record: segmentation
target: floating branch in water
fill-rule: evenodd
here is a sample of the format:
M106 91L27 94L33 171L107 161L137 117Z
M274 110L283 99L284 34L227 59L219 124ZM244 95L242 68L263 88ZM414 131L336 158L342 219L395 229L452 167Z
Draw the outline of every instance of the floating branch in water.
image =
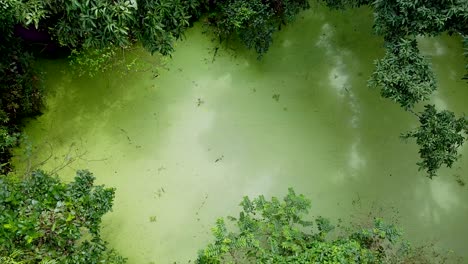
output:
M219 49L219 47L216 47L214 51L213 58L212 59L212 63L214 63L216 57Z
M462 187L465 186L466 183L465 182L462 178L461 175L457 174L453 175L455 176L457 184Z
M205 206L208 196L208 194L205 194L205 196L200 206L197 210L195 214L196 215L198 216L200 212L201 209ZM200 221L200 218L197 218L197 221Z
M216 163L223 160L224 156L223 154L222 156L221 156L215 160L215 164Z
M162 172L164 170L166 170L166 167L162 166L157 169L158 173L158 174Z
M127 132L127 131L121 128L119 128L125 135L130 144L132 144L132 141Z
M155 192L153 193L159 198L163 197L162 196L165 192L164 188L162 187Z

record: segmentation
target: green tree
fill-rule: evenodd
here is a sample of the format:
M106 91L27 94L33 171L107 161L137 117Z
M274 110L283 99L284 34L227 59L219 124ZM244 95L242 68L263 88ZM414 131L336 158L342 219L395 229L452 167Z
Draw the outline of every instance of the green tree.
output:
M54 0L50 1L34 0L25 1L13 0L4 0L9 6L15 6L22 11L14 13L17 22L27 27L31 25L40 30L48 31L61 45L73 48L84 47L103 48L109 46L125 46L130 44L130 29L135 22L135 18L134 14L137 8L135 1L80 0L78 1L66 0Z
M427 59L421 56L417 47L416 40L400 39L397 44L390 43L384 58L376 62L376 68L369 82L369 87L380 87L382 97L391 99L399 104L405 109L412 109L415 104L423 100L427 100L434 90L436 90L436 81L431 67Z
M227 1L215 1L215 4L210 7L207 20L215 36L222 42L234 38L238 38L247 48L255 50L260 57L268 51L273 39L273 33L279 30L281 26L293 21L296 15L302 10L309 8L309 2L306 0L270 0L266 1L258 0L247 1L239 0L231 0Z
M9 170L10 148L16 145L19 134L19 122L22 118L38 114L42 105L42 98L41 87L39 77L32 67L33 59L32 54L24 50L24 46L21 40L14 36L13 28L15 24L19 22L18 16L27 10L21 10L22 2L6 0L0 2L0 54L3 54L0 58L0 172L5 172Z
M203 3L199 0L138 0L137 25L136 34L146 49L152 53L159 53L164 55L168 55L173 52L173 42L183 36L183 32L189 27L192 19L201 15L199 9L203 10Z
M3 176L0 179L0 256L21 263L37 263L41 261L53 261L57 263L117 263L125 263L125 259L116 254L113 250L108 250L105 242L100 238L100 229L101 219L104 214L111 210L114 197L115 190L94 185L94 177L89 171L78 171L74 181L69 183L63 183L57 178L48 175L41 171L36 171L21 181L16 178ZM18 250L22 254L17 254Z
M176 0L119 0L115 1L105 0L53 0L49 1L37 0L22 1L16 0L4 0L7 5L16 7L22 12L13 12L17 21L25 26L33 25L37 29L47 31L62 45L74 49L90 48L103 49L110 47L116 47L125 48L139 40L151 53L159 52L165 55L170 53L173 49L173 41L181 37L184 31L190 24L191 19L200 15L199 9L204 0L190 0L186 1Z
M420 147L419 151L422 161L417 163L421 170L426 170L429 177L431 178L436 175L436 171L443 165L451 168L453 164L460 156L456 150L466 141L465 133L468 131L468 120L464 117L456 118L454 113L446 110L438 112L433 105L426 105L424 110L419 117L420 126L413 131L403 134L402 137L406 139L411 138L415 138L417 143Z
M263 195L251 200L246 196L241 203L242 210L238 218L228 217L235 226L229 231L229 225L222 219L218 219L212 231L215 240L199 252L197 263L339 263L436 263L436 259L426 259L422 256L416 257L422 262L404 262L417 256L408 244L401 240L401 232L393 225L386 224L379 218L374 219L373 225L367 228L339 228L332 225L329 220L319 216L313 221L304 220L312 203L302 195L298 195L291 188L282 201L274 197L267 201Z
M468 2L464 0L379 0L375 1L363 0L321 0L328 6L335 9L347 8L368 5L373 9L374 17L374 23L373 27L376 34L382 36L385 41L386 54L384 58L376 61L376 68L369 82L369 87L380 87L381 95L398 103L406 110L413 112L414 105L428 99L437 87L435 75L427 59L420 55L415 38L419 36L436 36L446 32L450 34L458 34L464 37L465 56L467 56L468 14ZM432 106L426 106L426 111L418 115L422 117L419 132L409 132L405 137L415 137L420 150L422 161L418 163L421 169L426 170L430 178L436 175L437 170L443 165L451 166L459 158L458 149L466 139L453 126L455 114L445 111L439 114L435 111L428 111ZM441 129L427 130L428 120L435 120L446 123L436 125ZM427 145L437 142L435 147ZM429 139L431 143L423 141Z

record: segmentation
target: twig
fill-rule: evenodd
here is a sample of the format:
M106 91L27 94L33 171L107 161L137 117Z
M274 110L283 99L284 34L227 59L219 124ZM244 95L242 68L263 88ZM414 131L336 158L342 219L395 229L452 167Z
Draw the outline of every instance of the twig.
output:
M413 114L419 118L422 117L417 113L413 111L415 110L410 109L406 110Z

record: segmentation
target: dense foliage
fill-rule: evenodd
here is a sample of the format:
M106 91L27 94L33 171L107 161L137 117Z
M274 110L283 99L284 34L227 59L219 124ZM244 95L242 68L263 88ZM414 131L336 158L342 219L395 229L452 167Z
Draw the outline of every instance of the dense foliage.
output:
M420 35L431 36L435 36L443 32L455 32L466 33L468 29L467 22L468 7L466 1L462 0L424 0L420 1L408 0L380 0L373 3L375 14L375 29L377 34L384 36L387 40L399 38L406 36L415 36Z
M23 49L24 46L22 41L14 36L14 26L17 21L16 15L19 11L12 3L0 1L0 107L0 171L4 171L9 168L10 148L16 144L19 134L19 130L18 123L21 118L39 113L41 107L42 97L39 82L39 78L32 68L33 58L31 54Z
M224 41L236 36L244 45L250 49L254 49L260 56L268 51L273 39L273 33L279 30L281 26L291 22L300 11L309 8L309 2L306 0L267 0L269 1L255 0L248 1L240 0L231 0L227 1L214 1L217 3L210 10L208 16L208 23L213 29L214 34L218 37L220 41Z
M224 39L237 34L249 48L254 48L260 53L265 52L271 41L271 33L278 30L281 25L291 21L300 10L308 8L309 4L307 0L296 0L242 1L238 0L222 1L194 0L121 0L117 1L99 0L76 1L70 0L34 1L4 0L3 4L6 8L10 8L14 21L26 27L33 26L38 30L45 31L62 45L72 49L93 48L101 49L114 46L124 48L137 41L141 42L152 54L156 52L166 55L173 51L173 42L181 37L190 24L204 14L208 12L208 20L218 35Z
M464 37L465 51L467 46L468 24L468 2L464 0L379 0L375 1L363 0L322 0L327 5L332 8L338 9L368 5L374 9L374 32L385 39L386 54L384 58L376 62L376 69L369 82L370 87L380 87L382 97L391 99L398 103L406 110L412 111L413 106L419 102L429 99L429 97L436 88L436 79L428 61L419 53L415 39L418 36L436 36L446 32L450 34L458 34ZM443 164L451 166L458 156L458 149L466 138L458 138L457 145L452 142L453 134L445 129L427 130L422 122L419 131L424 131L424 137L420 134L408 133L417 138L422 161L417 164L428 172L428 176L432 178ZM432 107L427 106L425 112L420 114L426 118L420 122L430 119L445 123L439 127L452 127L451 118L440 118L435 111L426 111ZM428 147L428 143L422 139L437 139L438 146L445 145L444 155L439 152L440 148L435 146ZM445 111L444 115L455 116Z
M408 109L413 108L415 104L423 100L427 100L432 93L436 88L436 83L434 74L427 60L419 54L417 46L416 40L412 40L400 39L397 44L390 43L384 58L376 62L376 69L369 82L371 87L380 87L382 97L391 99L400 104L403 108Z
M203 10L204 5L202 0L189 0L185 1L177 0L138 0L138 10L136 15L137 25L137 29L136 34L144 47L152 53L158 52L164 55L170 54L173 50L173 42L183 36L184 30L189 26L191 21L200 16L200 10Z
M199 252L197 263L323 263L435 263L435 259L425 259L421 256L417 257L420 262L404 262L411 259L415 260L416 256L407 243L400 240L401 234L395 226L386 224L380 219L374 219L373 225L368 227L338 228L332 225L330 221L322 217L317 217L313 222L304 220L312 203L302 195L298 195L290 188L288 193L282 201L274 197L270 201L261 196L252 200L245 196L241 203L242 209L238 218L228 217L235 225L230 232L226 223L223 219L218 219L213 230L214 242L210 244Z
M114 189L94 185L94 177L89 171L78 171L74 181L66 184L56 178L38 170L23 180L19 180L3 176L0 180L0 257L21 263L37 263L41 261L54 261L54 263L125 263L124 259L111 250L107 250L106 243L100 238L100 229L101 219L104 214L111 210L114 197Z
M110 46L125 47L133 43L139 37L143 37L140 41L156 46L164 42L162 38L174 39L171 35L177 27L176 36L181 30L189 25L185 21L190 15L184 12L180 13L180 9L186 9L185 2L176 0L147 1L121 0L117 1L99 0L78 1L66 0L44 1L32 1L4 0L9 5L23 10L16 12L16 20L26 27L32 25L37 29L46 31L62 45L75 49L88 48L105 48ZM144 30L158 29L158 25L160 30L164 32L164 37L160 34L145 35ZM158 18L161 24L149 23ZM153 52L154 48L149 50Z
M437 169L444 165L450 168L459 157L457 149L466 141L465 134L468 130L468 120L463 117L456 119L454 113L446 110L438 112L433 105L426 105L424 110L419 117L420 125L416 130L407 133L402 136L405 138L415 138L417 143L420 147L419 152L423 161L418 163L420 169L426 170L430 178L436 175Z
M338 9L368 5L374 9L374 29L377 34L383 36L387 42L410 36L416 36L420 35L429 36L435 36L444 32L468 34L468 24L466 23L468 18L468 5L466 1L462 0L420 0L418 1L410 0L322 0L325 4L331 8Z

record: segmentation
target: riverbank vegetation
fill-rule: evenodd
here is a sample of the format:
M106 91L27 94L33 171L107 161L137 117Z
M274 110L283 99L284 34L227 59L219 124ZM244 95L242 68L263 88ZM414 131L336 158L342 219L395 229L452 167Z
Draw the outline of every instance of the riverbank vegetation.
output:
M290 188L288 194L281 200L275 197L268 201L263 195L252 200L246 196L239 205L243 208L238 217L228 217L229 223L222 218L218 219L212 231L214 241L200 251L196 263L202 264L229 263L362 263L461 263L459 259L449 254L443 254L433 253L429 247L413 247L402 238L402 233L395 225L386 223L383 219L375 218L362 222L349 225L340 221L335 225L328 219L319 216L312 220L307 219L312 202L302 195L298 195Z
M242 210L237 218L228 216L229 223L222 218L218 219L215 226L212 230L214 241L201 249L195 263L377 263L462 263L454 254L435 252L430 245L419 247L413 247L402 238L402 233L395 225L385 223L383 219L375 218L349 225L340 220L334 226L329 219L318 217L312 220L308 220L311 203L304 195L298 195L291 188L282 201L274 196L268 201L263 195L252 200L245 196L240 204ZM59 179L37 170L28 177L21 180L15 177L4 177L0 179L0 263L20 264L39 263L43 264L60 263L71 264L94 263L126 264L126 259L110 248L100 235L101 222L102 216L111 210L115 193L114 189L94 185L94 177L89 171L78 171L73 182L63 184Z
M36 171L22 180L15 177L0 177L0 263L74 263L78 264L87 263L125 263L125 259L112 250L108 250L105 241L100 237L101 220L102 216L111 210L115 193L114 189L94 185L94 177L89 171L78 171L74 181L69 183L63 183L56 177L41 171Z

